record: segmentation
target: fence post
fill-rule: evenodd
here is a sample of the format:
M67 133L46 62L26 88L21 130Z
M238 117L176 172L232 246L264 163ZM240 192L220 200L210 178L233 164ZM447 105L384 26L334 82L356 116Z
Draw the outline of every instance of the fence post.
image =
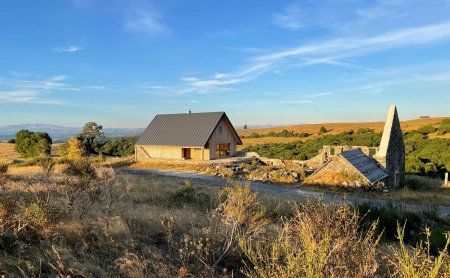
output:
M444 186L448 186L448 172L445 173Z

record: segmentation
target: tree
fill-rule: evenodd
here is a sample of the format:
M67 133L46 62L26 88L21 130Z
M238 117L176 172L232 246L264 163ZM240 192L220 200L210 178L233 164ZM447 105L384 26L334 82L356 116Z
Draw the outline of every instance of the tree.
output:
M85 152L83 144L76 138L70 138L68 142L68 145L67 158L73 160L80 160L85 154Z
M246 123L243 128L243 129L247 129L248 128Z
M102 126L94 122L89 122L85 124L81 133L77 135L78 139L83 143L85 144L90 154L93 152L93 144L94 140L98 137L102 137L104 134L102 131Z
M323 126L322 126L319 131L319 134L322 134L327 132L326 128Z
M11 139L7 141L7 143L14 144L15 144L15 139Z
M35 157L43 155L47 156L50 155L51 150L52 140L48 133L44 132L33 132L26 130L21 130L16 133L15 146L14 148L21 156L26 158L31 157Z

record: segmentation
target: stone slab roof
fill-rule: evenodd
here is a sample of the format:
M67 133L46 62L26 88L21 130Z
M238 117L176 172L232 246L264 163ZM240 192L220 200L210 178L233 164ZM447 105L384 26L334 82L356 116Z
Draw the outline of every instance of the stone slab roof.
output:
M137 145L170 146L197 147L204 147L209 140L214 131L223 117L231 128L232 133L234 132L237 144L242 146L242 143L239 137L225 113L226 112L208 112L206 113L196 113L168 114L156 115L138 140L136 144Z
M388 175L384 169L372 159L365 154L359 148L357 149L350 150L341 152L341 156L365 177L372 184L382 179L387 177Z

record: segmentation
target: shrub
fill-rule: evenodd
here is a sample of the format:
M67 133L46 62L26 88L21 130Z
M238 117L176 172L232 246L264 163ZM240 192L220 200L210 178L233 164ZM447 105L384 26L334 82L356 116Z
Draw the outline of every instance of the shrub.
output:
M49 157L47 158L39 158L38 163L39 167L40 166L43 173L44 178L49 178L52 174L54 172L55 160Z
M247 270L247 277L364 277L369 277L374 274L377 268L375 257L378 240L375 236L376 223L372 224L364 234L359 232L359 216L356 211L347 205L334 203L326 204L321 199L315 202L300 203L292 209L293 217L285 222L281 230L276 231L274 236L269 233L257 239L249 240L239 238L239 244L245 255L252 265Z
M106 158L102 155L104 154L100 152L98 156L97 157L97 161L100 162L105 162L106 160Z
M417 131L422 134L427 134L436 132L437 128L433 127L435 126L430 125L427 125L420 127Z
M50 231L53 227L53 223L50 215L48 211L37 203L30 203L24 208L20 218L23 222L27 223L31 228L40 234L43 234Z
M439 252L437 256L433 256L430 251L430 242L429 240L431 233L429 229L425 229L425 234L427 239L424 243L420 242L415 248L408 248L405 244L404 240L405 232L405 227L401 228L398 224L397 230L397 234L399 241L398 246L388 246L392 254L389 258L391 265L392 273L394 277L400 277L404 278L415 277L426 277L430 278L445 277L450 277L450 270L448 267L450 263L450 258L446 250L450 243L450 232L447 232L446 239L445 248Z
M247 137L249 138L260 138L261 137L258 133L252 132L250 136Z
M16 140L14 139L10 139L6 142L8 143L13 144L15 144Z
M81 141L75 138L70 138L68 142L69 142L68 145L67 158L73 160L80 160L85 156L86 152L83 145L82 145Z
M426 189L437 188L441 186L443 182L439 179L437 179L426 177L415 175L406 175L405 178L405 186L409 188L409 189L416 190Z
M8 171L9 167L9 165L8 164L4 164L0 163L0 178L6 175Z
M26 130L21 130L15 134L16 136L14 149L24 158L35 157L42 155L48 156L50 154L52 141L51 137L45 132L33 132Z
M327 130L323 125L319 130L319 135L327 132Z

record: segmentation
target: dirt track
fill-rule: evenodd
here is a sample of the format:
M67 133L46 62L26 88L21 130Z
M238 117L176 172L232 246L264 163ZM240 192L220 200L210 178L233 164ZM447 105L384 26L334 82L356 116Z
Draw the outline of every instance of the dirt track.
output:
M287 187L288 186L276 185L252 181L251 186L252 190L257 191L262 194L277 196L299 198L316 198L320 197L327 201L333 201L355 203L362 203L369 202L377 205L384 206L389 201L378 199L371 199L341 194L320 193L316 192ZM183 179L198 180L214 186L222 187L231 185L228 182L222 178L213 176L204 175L193 172L187 172L164 170L145 169L127 168L118 169L119 172L123 172L135 175L140 175L155 174ZM416 212L420 212L426 210L426 206L411 203L399 202L394 203L402 206L407 210ZM440 215L450 215L450 206L440 206Z

